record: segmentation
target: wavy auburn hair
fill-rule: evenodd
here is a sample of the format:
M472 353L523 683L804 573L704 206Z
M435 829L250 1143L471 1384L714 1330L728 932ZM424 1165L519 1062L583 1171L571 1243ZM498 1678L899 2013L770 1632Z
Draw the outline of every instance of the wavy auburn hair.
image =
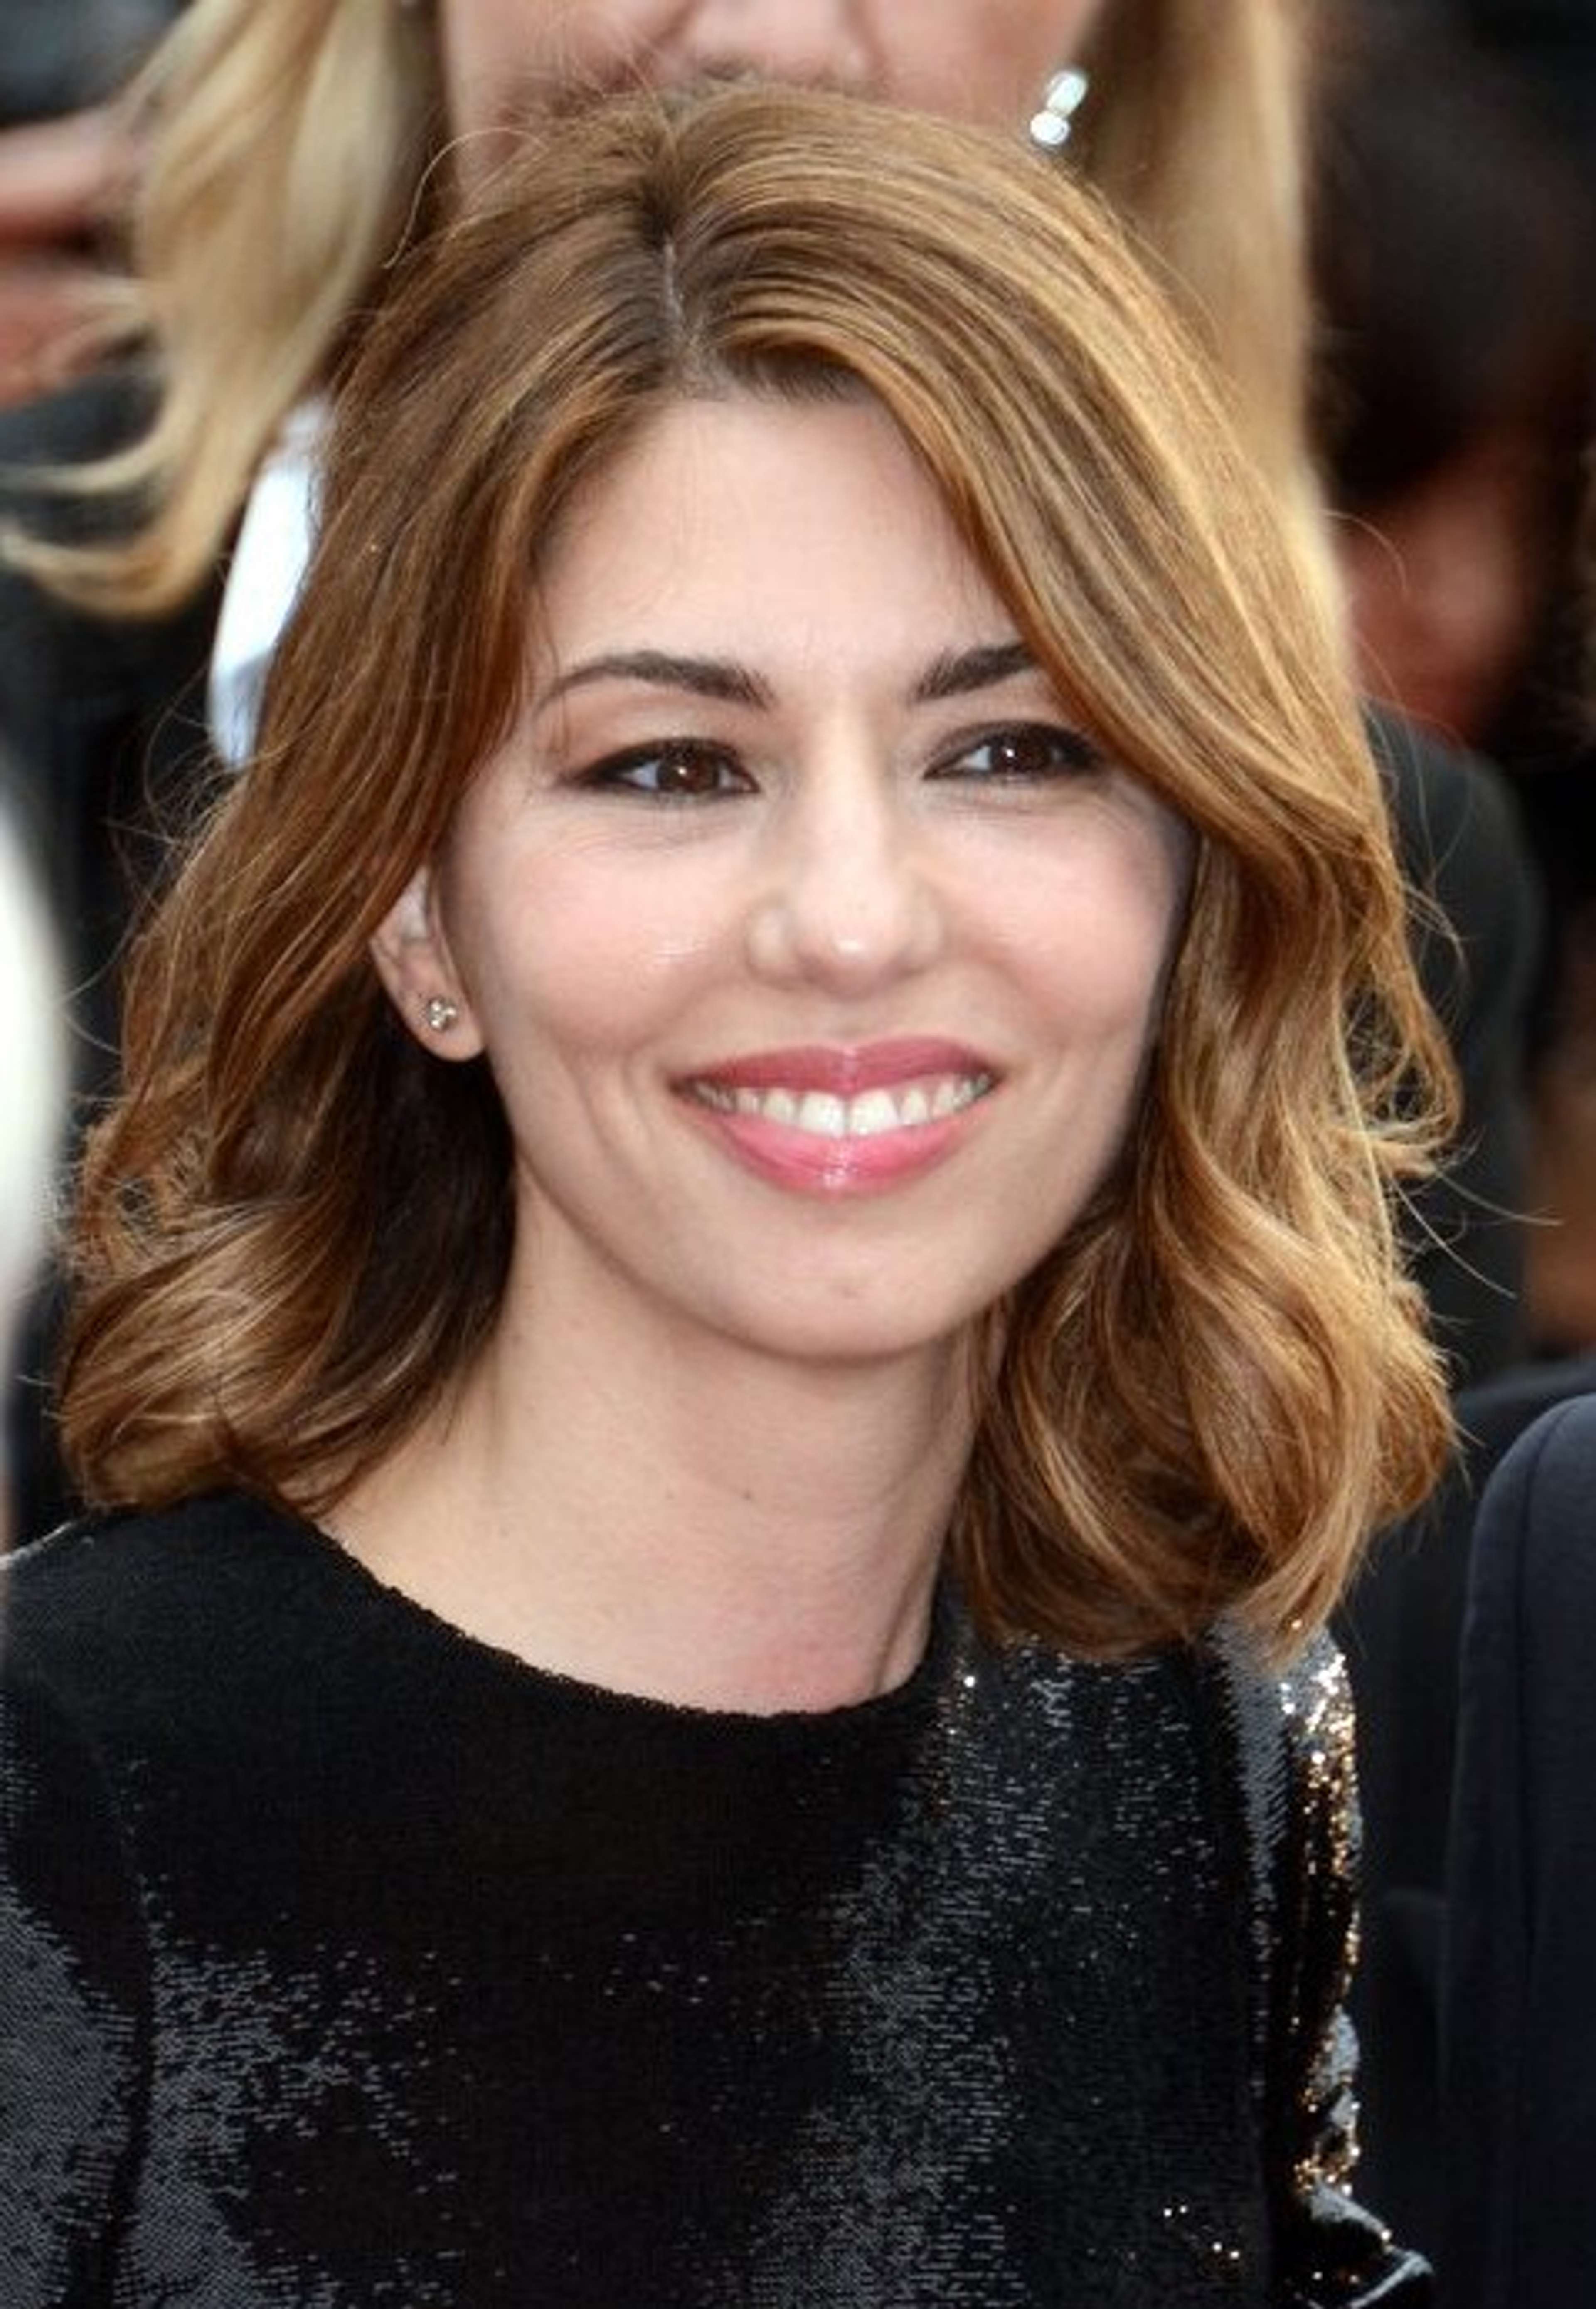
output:
M1328 1610L1365 1531L1423 1492L1445 1444L1445 1397L1393 1243L1392 1192L1424 1168L1445 1058L1413 980L1382 798L1335 648L1272 497L1236 444L1206 366L1091 195L1017 159L1008 140L831 97L743 91L689 100L628 99L552 125L480 212L419 252L370 326L334 419L320 548L270 683L260 752L207 831L137 950L127 994L126 1090L89 1145L74 1244L79 1295L65 1366L65 1430L72 1466L91 1497L149 1504L231 1482L320 1513L384 1458L463 1371L496 1321L513 1225L506 1128L487 1068L438 1064L403 1030L378 984L367 945L521 706L541 549L654 415L683 397L870 395L893 417L1038 658L1108 748L1195 829L1195 882L1141 1106L1118 1169L1069 1236L1000 1310L952 1546L983 1622L1107 1656L1188 1633L1234 1605L1280 1647Z

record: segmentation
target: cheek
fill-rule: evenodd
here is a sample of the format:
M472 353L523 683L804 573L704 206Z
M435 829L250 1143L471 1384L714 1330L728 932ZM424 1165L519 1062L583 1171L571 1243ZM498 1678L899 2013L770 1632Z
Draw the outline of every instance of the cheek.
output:
M463 878L444 886L451 945L496 1068L513 1067L518 1051L539 1051L545 1056L620 1051L647 1045L665 1031L694 985L712 942L703 909L662 886L664 877L621 871L600 857L564 857L512 866L489 886L473 888Z
M1006 895L1001 932L1016 971L1022 973L1039 1008L1048 1015L1062 1041L1097 1034L1108 1041L1142 1040L1155 1023L1184 914L1195 848L1186 829L1168 812L1150 809L1146 817L1049 860L1044 854L1015 865L996 884Z

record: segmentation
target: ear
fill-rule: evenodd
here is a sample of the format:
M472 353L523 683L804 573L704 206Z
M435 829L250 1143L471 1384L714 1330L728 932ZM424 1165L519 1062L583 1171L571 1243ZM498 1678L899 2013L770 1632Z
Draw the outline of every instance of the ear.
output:
M485 1044L450 951L447 938L438 915L435 886L429 868L420 869L378 926L370 948L379 976L404 1023L425 1048L438 1057L462 1060L479 1055Z

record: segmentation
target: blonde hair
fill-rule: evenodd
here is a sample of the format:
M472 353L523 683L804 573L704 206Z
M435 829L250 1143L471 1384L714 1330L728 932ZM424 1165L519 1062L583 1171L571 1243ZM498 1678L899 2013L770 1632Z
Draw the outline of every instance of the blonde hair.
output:
M1308 108L1318 25L1317 0L1108 0L1091 45L1092 89L1077 121L1071 155L1153 254L1235 390L1237 410L1252 450L1296 513L1317 503L1306 437L1312 339L1307 227Z
M332 373L409 220L436 193L427 172L444 135L432 16L387 0L193 0L140 82L135 103L152 145L134 235L135 275L107 323L107 339L143 342L159 396L153 423L125 452L81 473L77 486L125 499L136 516L113 532L65 543L11 537L11 556L83 607L140 616L171 611L204 583L238 517L263 453L294 402ZM1308 0L1110 0L1092 45L1093 87L1070 151L1165 262L1230 376L1255 451L1308 533L1318 518L1305 442L1307 329L1300 116Z
M191 0L135 84L129 103L151 153L133 221L133 275L106 303L104 348L141 347L158 390L153 419L140 438L75 476L79 488L124 501L137 516L91 539L68 544L9 536L10 557L82 606L134 615L159 615L178 608L203 584L240 513L258 464L290 407L336 368L341 347L418 206L437 112L428 18L387 0Z
M392 1450L474 1355L497 1319L513 1226L507 1128L487 1068L438 1066L399 1024L377 982L367 944L519 708L540 542L663 405L685 397L867 393L893 417L1038 658L1109 752L1181 813L1197 843L1190 909L1142 1107L1118 1171L1067 1238L995 1317L993 1371L952 1546L982 1621L1106 1656L1191 1632L1232 1604L1281 1646L1329 1609L1365 1532L1428 1487L1446 1434L1444 1391L1395 1250L1389 1197L1425 1163L1444 1056L1414 981L1382 798L1348 687L1290 534L1226 420L1208 369L1094 199L1052 172L1016 169L1006 140L835 98L746 91L694 101L634 101L560 124L489 203L415 259L367 333L331 440L322 542L269 682L263 743L135 955L127 997L126 1091L88 1148L74 1258L82 1289L64 1378L64 1438L89 1496L150 1504L229 1482L322 1512Z

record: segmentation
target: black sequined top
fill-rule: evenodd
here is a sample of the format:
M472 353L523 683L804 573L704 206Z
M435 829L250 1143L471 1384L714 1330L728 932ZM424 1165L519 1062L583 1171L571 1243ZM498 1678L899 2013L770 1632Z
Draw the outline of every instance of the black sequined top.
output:
M1322 1647L1283 1685L1248 1673L1229 1644L1115 1668L985 1647L945 1594L925 1662L902 1690L846 1709L761 1717L690 1711L576 1685L469 1639L380 1584L321 1535L241 1498L211 1498L154 1518L75 1527L14 1558L7 1589L0 1756L0 2300L6 2309L1134 2309L1428 2299L1427 2278L1348 2197L1348 2048L1336 2019L1349 1926L1350 1724L1340 1664Z

